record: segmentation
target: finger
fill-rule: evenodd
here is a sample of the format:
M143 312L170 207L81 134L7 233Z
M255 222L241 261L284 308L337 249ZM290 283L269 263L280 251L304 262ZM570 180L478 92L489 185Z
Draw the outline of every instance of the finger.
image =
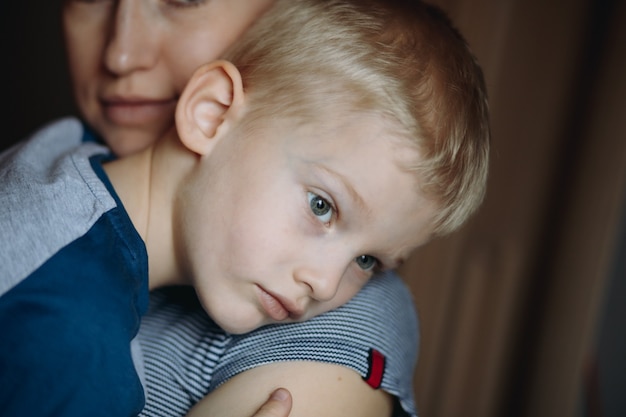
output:
M280 388L273 392L266 403L262 405L252 417L288 417L290 411L292 406L292 401L291 394L286 389Z

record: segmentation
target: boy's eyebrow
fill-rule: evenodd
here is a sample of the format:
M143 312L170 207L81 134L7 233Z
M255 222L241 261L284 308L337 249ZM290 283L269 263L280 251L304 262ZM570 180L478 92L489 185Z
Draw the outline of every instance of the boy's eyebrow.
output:
M326 166L322 164L318 164L317 166L326 173L334 179L340 186L346 190L351 199L355 202L359 209L369 215L371 211L361 196L352 185L350 181L343 175L338 172L333 170Z

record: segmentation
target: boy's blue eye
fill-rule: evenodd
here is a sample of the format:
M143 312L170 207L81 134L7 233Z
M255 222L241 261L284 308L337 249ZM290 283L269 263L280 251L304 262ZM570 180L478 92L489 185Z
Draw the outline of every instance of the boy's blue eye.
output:
M333 209L330 203L326 200L320 196L310 192L307 193L310 208L313 214L318 217L320 221L324 223L328 223L331 221L333 213Z
M362 255L355 258L356 263L358 264L360 268L366 271L368 271L372 269L377 265L377 261L375 257L368 255Z

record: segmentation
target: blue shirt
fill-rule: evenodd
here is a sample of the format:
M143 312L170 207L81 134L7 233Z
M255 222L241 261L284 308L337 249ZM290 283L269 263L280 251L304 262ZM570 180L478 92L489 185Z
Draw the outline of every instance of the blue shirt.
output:
M144 244L112 188L100 164L108 154L105 148L93 144L81 145L83 128L76 120L65 120L43 130L27 142L9 150L0 157L0 222L1 237L0 314L0 416L135 416L144 406L143 388L134 367L130 347L148 303L147 255Z

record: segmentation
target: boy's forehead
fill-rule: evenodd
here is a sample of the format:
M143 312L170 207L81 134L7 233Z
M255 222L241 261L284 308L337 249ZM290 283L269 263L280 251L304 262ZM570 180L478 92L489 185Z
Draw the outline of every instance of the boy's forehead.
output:
M358 246L368 253L370 249L376 254L380 252L386 255L391 265L407 257L414 248L428 240L431 234L432 205L420 193L415 173L408 170L407 166L415 161L417 153L404 136L397 133L383 117L372 117L370 113L349 114L345 117L332 117L327 113L323 113L312 119L269 118L265 120L257 118L259 129L247 129L243 147L232 148L246 152L235 160L246 161L242 171L246 171L244 184L248 184L249 178L245 166L253 170L259 178L267 178L271 183L279 184L286 193L294 183L298 188L319 193L336 204L341 222L340 227L358 234Z
M420 164L420 152L416 143L397 122L391 120L383 114L371 111L352 111L334 108L325 108L314 114L272 118L268 120L257 119L262 129L256 139L274 141L277 148L271 145L266 149L287 152L311 163L336 164L348 173L353 169L365 166L370 170L374 170L382 163L389 161L403 171L408 172L413 179L410 192L421 193L419 171L412 169ZM357 161L352 157L358 154ZM365 152L370 148L372 152Z
M361 113L359 114L350 114L345 117L328 118L326 123L311 123L300 125L301 131L294 130L294 139L299 138L304 139L304 146L308 147L311 156L317 155L332 159L346 157L339 150L345 147L354 152L359 147L366 147L380 150L377 152L360 152L360 157L371 164L372 169L375 169L377 164L384 160L391 160L400 168L412 172L416 179L416 191L418 187L418 173L412 168L419 166L421 158L419 149L416 141L412 139L393 123L382 116L370 113Z

